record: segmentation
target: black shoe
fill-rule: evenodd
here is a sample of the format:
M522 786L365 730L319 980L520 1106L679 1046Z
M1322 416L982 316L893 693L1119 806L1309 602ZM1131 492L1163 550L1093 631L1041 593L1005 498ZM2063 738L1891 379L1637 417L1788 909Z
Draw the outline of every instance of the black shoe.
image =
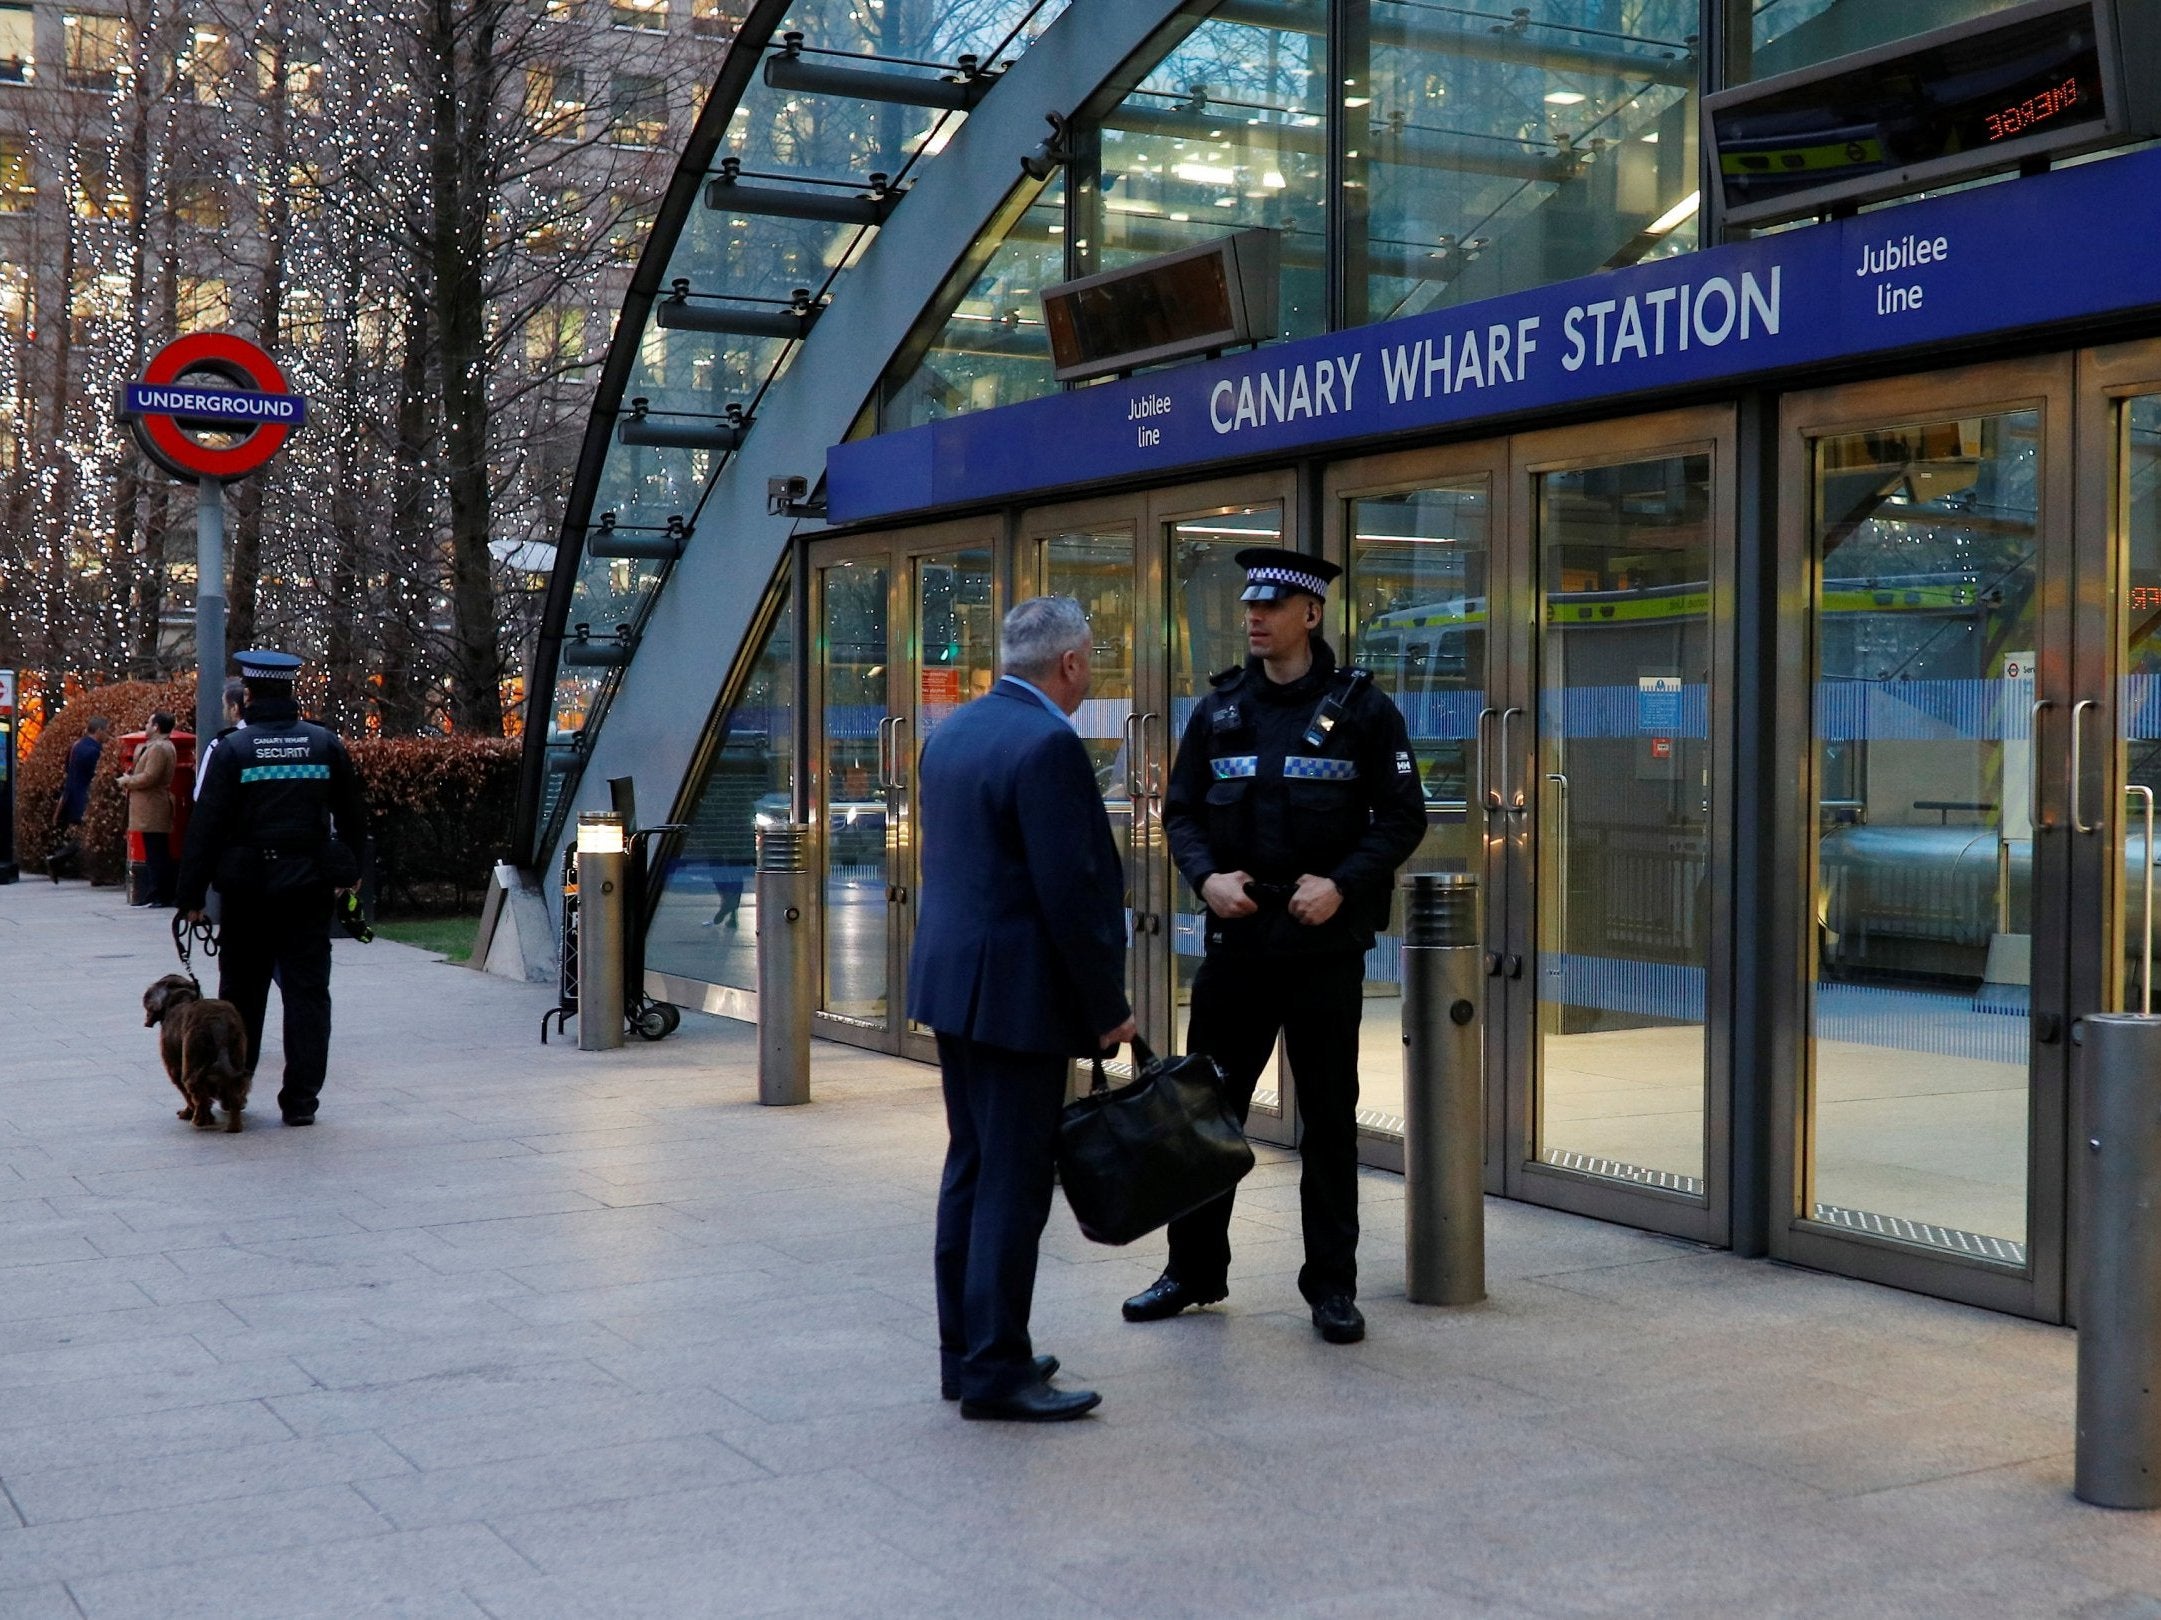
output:
M1060 1391L1040 1382L1012 1395L980 1399L963 1399L960 1403L961 1416L966 1419L1041 1423L1065 1421L1081 1417L1100 1404L1100 1394L1086 1390Z
M1226 1287L1205 1290L1190 1286L1167 1271L1143 1292L1126 1300L1122 1308L1124 1319L1130 1322L1143 1322L1167 1319L1190 1307L1198 1307L1219 1302L1228 1296Z
M298 1127L311 1126L315 1121L315 1114L311 1112L305 1113L285 1112L281 1116L285 1125Z
M1312 1307L1312 1322L1324 1340L1332 1344L1349 1344L1361 1341L1365 1335L1364 1317L1348 1295L1332 1295Z
M1048 1355L1034 1356L1034 1367L1039 1378L1046 1382L1059 1371L1060 1363L1057 1357ZM958 1383L944 1379L941 1383L941 1395L944 1400L955 1401L961 1398Z

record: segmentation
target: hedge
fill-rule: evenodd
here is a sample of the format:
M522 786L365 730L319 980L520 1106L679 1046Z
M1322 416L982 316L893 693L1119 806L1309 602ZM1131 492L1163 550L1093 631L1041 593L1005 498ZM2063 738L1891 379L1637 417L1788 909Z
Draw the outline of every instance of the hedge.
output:
M375 841L377 904L384 911L475 911L493 863L506 855L518 787L520 745L507 739L424 737L350 740L347 744L368 801L370 829ZM31 755L22 763L18 786L18 848L25 869L41 873L50 847L66 756L95 714L112 723L92 793L83 842L86 874L96 883L116 883L124 877L126 802L117 785L120 734L147 728L149 714L163 708L187 720L192 715L194 681L116 683L79 692L45 729Z

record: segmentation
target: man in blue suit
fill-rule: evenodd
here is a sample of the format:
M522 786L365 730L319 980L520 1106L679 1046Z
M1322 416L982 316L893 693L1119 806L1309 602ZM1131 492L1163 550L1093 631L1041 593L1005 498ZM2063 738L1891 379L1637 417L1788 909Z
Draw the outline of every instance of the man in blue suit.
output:
M1090 686L1091 627L1076 601L1046 596L1019 603L1002 626L1003 675L990 692L941 723L926 742L919 773L922 879L910 977L909 1016L936 1032L950 1136L938 1209L935 1260L943 1390L967 1418L1041 1422L1078 1418L1100 1403L1096 1392L1054 1389L1055 1358L1034 1356L1028 1329L1038 1244L1052 1201L1056 1136L1070 1059L1113 1048L1136 1032L1123 984L1126 935L1121 862L1086 749L1069 722Z

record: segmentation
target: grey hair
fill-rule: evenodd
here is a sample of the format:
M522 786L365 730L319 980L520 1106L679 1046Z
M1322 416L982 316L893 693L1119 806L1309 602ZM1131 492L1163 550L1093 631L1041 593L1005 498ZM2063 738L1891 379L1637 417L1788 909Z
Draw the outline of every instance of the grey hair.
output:
M1043 596L1024 600L1010 609L1002 622L1001 661L1004 671L1030 680L1051 674L1066 651L1088 652L1092 646L1092 632L1086 615L1075 598L1060 596Z

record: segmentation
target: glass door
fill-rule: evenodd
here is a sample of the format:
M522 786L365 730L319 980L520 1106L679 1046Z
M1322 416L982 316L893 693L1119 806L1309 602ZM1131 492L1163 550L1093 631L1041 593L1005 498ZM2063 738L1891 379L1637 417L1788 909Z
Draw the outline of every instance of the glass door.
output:
M857 537L813 547L810 612L816 633L811 685L813 714L810 796L821 837L818 857L823 881L822 982L817 1032L830 1038L925 1058L934 1055L928 1035L905 1020L905 984L920 858L913 798L922 748L937 726L994 680L996 522L973 522L912 530L900 536Z
M1075 722L1096 764L1099 786L1126 859L1129 993L1145 1037L1159 1052L1183 1051L1191 984L1202 955L1200 902L1172 866L1162 822L1163 797L1181 733L1214 673L1244 663L1243 574L1232 558L1246 546L1298 545L1286 516L1293 510L1291 476L1283 474L1029 512L1022 522L1023 569L1032 569L1037 590L1076 597L1089 612L1095 635L1095 682ZM1262 1079L1249 1128L1261 1139L1288 1140L1287 1084Z
M1728 765L1734 505L1732 416L1723 410L1647 417L1514 440L1508 671L1494 726L1499 809L1486 822L1503 844L1506 903L1497 999L1508 1039L1505 1185L1511 1195L1716 1243L1727 1235L1730 955L1725 865L1730 844Z
M1772 1247L1803 1262L2048 1318L2061 1313L2071 963L2098 952L2098 906L2081 939L2071 905L2073 875L2121 819L2101 804L2106 716L2074 646L2070 363L2054 359L1789 397L1784 406L1782 553L1799 566L1780 594L1807 604L1788 656L1809 675L1785 697L1787 733L1806 740L1802 795L1789 807L1799 888L1786 899L1801 968L1781 1065L1794 1087L1773 1117L1788 1134L1774 1159L1785 1184Z
M1498 969L1503 913L1499 840L1488 836L1488 800L1499 811L1491 737L1501 713L1494 697L1506 609L1507 445L1499 441L1441 451L1379 457L1335 469L1329 485L1329 556L1346 569L1339 596L1345 658L1367 669L1405 717L1426 801L1426 837L1403 870L1476 874L1489 957ZM1404 1099L1401 930L1402 908L1398 901L1368 963L1360 1058L1361 1115L1367 1159L1399 1167ZM1488 1108L1488 1190L1501 1192L1501 1109ZM1487 1045L1487 1094L1501 1096L1504 1040Z

